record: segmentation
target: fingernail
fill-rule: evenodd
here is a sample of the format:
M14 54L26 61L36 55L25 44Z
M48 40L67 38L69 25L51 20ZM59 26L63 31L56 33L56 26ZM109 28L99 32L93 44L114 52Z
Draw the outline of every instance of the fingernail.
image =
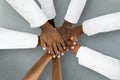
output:
M78 43L74 42L73 41L73 45L76 45Z
M66 49L66 51L69 51L69 49Z
M54 54L53 58L57 57L55 56Z
M46 50L46 48L43 48L43 50Z
M51 51L48 51L48 53L51 53Z
M74 49L74 46L72 46L71 49Z
M63 47L63 49L66 49L66 47Z
M63 56L64 54L65 53L60 54Z
M73 37L69 38L72 40L73 40Z
M58 55L58 58L60 58L60 55Z

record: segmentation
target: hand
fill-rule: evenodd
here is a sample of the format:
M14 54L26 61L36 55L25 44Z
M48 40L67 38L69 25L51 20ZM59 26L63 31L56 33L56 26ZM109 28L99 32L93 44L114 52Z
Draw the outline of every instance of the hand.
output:
M82 25L75 27L71 29L70 34L70 38L68 42L67 43L67 47L75 53L77 53L78 50L80 46L77 41L78 41L79 36L82 34L83 34Z
M75 41L70 40L67 42L67 46L69 47L69 51L70 49L73 53L77 53L77 52L80 47L80 45L79 44L74 42Z
M79 26L72 28L70 32L70 39L73 41L77 42L79 37L79 36L83 34L82 25L79 25Z
M62 37L65 43L65 45L70 37L70 32L72 24L66 21L65 21L61 27L57 28L58 31ZM67 45L66 46L67 48Z
M58 32L57 32L56 28L53 28L48 22L46 23L42 26L41 27L42 31L40 39L41 45L43 49L46 49L47 48L49 53L53 56L54 59L57 55L58 57L62 51L63 53L63 49L65 46L64 42L62 38Z

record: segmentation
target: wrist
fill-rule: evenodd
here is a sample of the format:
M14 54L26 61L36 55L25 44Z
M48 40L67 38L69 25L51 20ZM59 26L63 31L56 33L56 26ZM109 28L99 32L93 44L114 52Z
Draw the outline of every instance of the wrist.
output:
M69 21L64 21L63 25L61 26L67 29L70 29L72 27L72 23L68 22Z
M39 28L43 29L41 30L46 30L47 28L47 30L51 28L54 28L49 24L51 23L47 22Z

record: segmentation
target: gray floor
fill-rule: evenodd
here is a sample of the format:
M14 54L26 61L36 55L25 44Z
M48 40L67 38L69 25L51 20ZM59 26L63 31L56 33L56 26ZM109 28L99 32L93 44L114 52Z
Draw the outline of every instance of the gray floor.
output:
M20 50L0 50L0 80L21 80L22 78L26 73L34 64L43 54L45 52L39 47L38 47L34 49ZM82 35L79 40L79 42L80 44L101 52L104 54L111 56L115 58L120 59L120 31L113 31L115 32L104 33L89 37L85 35ZM62 70L63 76L63 80L110 80L93 71L79 65L76 58L72 53L68 52L61 59ZM5 2L5 0L0 0L0 26L3 27L15 30L21 31L38 34L40 33L40 30L38 28L34 29L31 29L28 23ZM120 0L88 0L82 16L78 24L82 23L83 21L87 19L92 18L106 14L114 12L119 12L120 10ZM59 26L61 25L64 19L65 14L70 0L54 0L57 13L57 15L55 19L56 24ZM51 78L51 64L49 63L47 67L45 69L39 80L50 80Z

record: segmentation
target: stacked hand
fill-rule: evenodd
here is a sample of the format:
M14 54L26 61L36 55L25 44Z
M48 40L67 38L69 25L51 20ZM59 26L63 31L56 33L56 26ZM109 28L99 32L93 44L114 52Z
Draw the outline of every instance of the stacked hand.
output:
M73 28L71 28L72 24L66 21L65 21L62 26L57 28L58 29L51 27L53 26L48 23L48 22L41 27L42 31L41 38L40 36L40 41L41 45L44 50L47 49L48 53L54 58L57 56L59 59L60 57L60 55L64 55L64 51L67 51L72 50L75 54L80 46L77 41L78 41L79 36L83 33L82 28L82 26L81 25Z
M42 31L41 37L39 37L39 43L38 43L38 46L42 46L42 47L47 49L47 51L30 70L25 76L23 80L38 80L38 79L41 74L43 70L49 61L52 59L52 80L56 80L57 79L57 80L62 80L62 74L61 74L61 69L60 69L60 59L58 59L54 57L54 54L55 56L59 56L58 58L60 57L60 53L63 53L64 51L66 51L66 50L69 51L70 50L72 51L75 53L77 52L80 46L77 41L78 40L78 38L84 32L82 31L82 26L81 25L77 27L71 28L72 24L69 23L69 22L64 22L64 24L61 27L57 28L57 30L55 28L53 28L53 26L50 25L48 22L47 25L46 24L41 27ZM56 49L59 52L60 52L58 55L57 52L54 51L55 49L54 49L55 47L52 46L53 44L56 44L57 49ZM57 42L60 44L61 47L58 46L56 43ZM61 39L63 41L63 43L60 42ZM52 58L55 58L55 59L52 59ZM50 45L49 47L48 45ZM62 49L60 50L60 48ZM53 55L52 57L51 55ZM48 54L51 54L51 55ZM55 33L53 34L53 33ZM57 41L57 40L59 40ZM62 45L62 44L64 44ZM52 53L52 52L54 52ZM48 27L48 28L47 27ZM46 28L47 28L47 29Z
M67 47L70 48L68 49L73 51L73 53L77 53L78 50L80 46L78 43L78 39L81 34L83 34L82 25L75 27L71 29L70 33L70 37L68 41L67 42Z
M53 28L52 25L51 26L48 22L41 27L42 31L42 33L40 39L41 45L43 49L47 49L49 51L47 52L51 54L51 57L52 55L54 59L56 56L60 57L60 54L64 51L62 50L66 48L64 42L62 38L56 29L57 28Z

